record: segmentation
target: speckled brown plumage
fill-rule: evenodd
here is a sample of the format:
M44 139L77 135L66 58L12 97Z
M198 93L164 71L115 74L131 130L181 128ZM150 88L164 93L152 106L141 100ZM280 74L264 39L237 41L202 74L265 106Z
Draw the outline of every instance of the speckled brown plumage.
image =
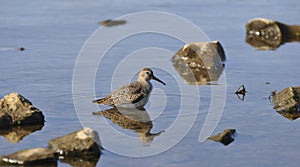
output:
M154 76L152 70L148 68L143 68L139 73L137 81L134 82L128 85L123 86L115 91L109 95L103 98L96 100L92 101L95 103L111 106L124 107L128 108L135 107L141 107L145 106L148 101L150 94L152 90L152 85L150 81L152 79L153 79L165 85L165 83Z

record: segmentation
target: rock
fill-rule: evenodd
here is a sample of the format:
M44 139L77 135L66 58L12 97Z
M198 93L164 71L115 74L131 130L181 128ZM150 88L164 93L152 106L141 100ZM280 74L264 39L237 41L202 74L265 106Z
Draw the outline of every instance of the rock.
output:
M34 149L23 150L7 155L1 156L0 165L9 164L28 165L41 165L39 164L55 165L55 167L57 163L57 159L55 155L53 150L45 148L32 148Z
M218 142L220 142L225 145L228 145L234 141L234 138L236 131L235 129L227 129L222 132L216 135L212 136L211 135L208 139Z
M67 135L50 140L48 144L49 148L50 148L56 152L63 156L77 156L90 155L99 156L101 152L101 145L99 137L97 132L94 130L90 128L83 128L82 130L76 131Z
M247 91L246 90L245 86L244 85L240 85L236 91L234 92L240 100L244 101L245 96Z
M26 49L23 47L17 48L21 51L24 51Z
M185 81L189 84L194 85L198 85L207 84L212 81L217 81L222 73L224 67L224 63L223 63L226 59L225 53L222 46L217 40L213 42L196 42L187 44L180 49L172 58L173 66Z
M105 20L98 23L102 25L102 26L109 27L120 25L126 24L126 21L124 20L115 20L107 19L109 20Z
M43 124L41 125L26 125L22 126L12 127L8 129L2 130L0 130L0 135L2 136L8 141L15 144L19 142L21 140L26 136L36 131L41 130L44 125Z
M13 126L17 125L36 124L43 124L44 122L44 116L40 110L33 106L31 102L27 99L21 95L17 93L12 93L7 95L2 99L0 99L0 113L8 115L11 117L11 125Z
M287 118L290 120L294 120L300 117L300 87L289 87L284 89L278 93L274 95L272 99L272 103L274 104L274 109L280 114L286 118Z
M281 45L285 43L285 42L300 41L300 36L299 34L300 30L300 26L296 25L288 25L277 21L269 20L262 18L256 18L251 20L246 23L246 42L252 46L258 49L263 50L273 50L277 48Z
M137 133L138 137L142 144L150 144L154 139L157 135L158 136L165 131L163 130L157 133L152 133L150 132L153 127L153 124L151 120L149 115L145 109L129 108L112 108L103 111L95 112L94 111L93 115L100 115L110 120L115 124L119 126L124 129L128 129L133 131Z

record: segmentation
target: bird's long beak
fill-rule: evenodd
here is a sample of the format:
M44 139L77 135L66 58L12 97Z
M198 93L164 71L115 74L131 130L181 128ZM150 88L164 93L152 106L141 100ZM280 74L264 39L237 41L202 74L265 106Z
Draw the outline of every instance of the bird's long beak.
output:
M163 84L164 85L166 85L166 83L165 83L159 79L157 78L153 75L152 74L152 79L153 79Z

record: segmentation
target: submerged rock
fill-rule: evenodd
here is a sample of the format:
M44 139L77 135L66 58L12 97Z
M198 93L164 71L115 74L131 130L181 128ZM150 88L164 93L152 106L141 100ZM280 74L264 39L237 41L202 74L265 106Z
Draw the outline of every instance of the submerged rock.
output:
M52 166L57 164L57 160L53 150L45 148L32 148L34 149L23 150L7 155L1 156L0 159L0 165L10 164L27 165L38 165L45 164L49 165L51 164Z
M277 48L286 42L300 41L300 26L296 25L288 25L277 21L269 20L262 18L256 18L251 20L246 23L246 42L252 46L258 49L263 50L273 50Z
M120 25L126 24L126 21L124 20L115 20L107 19L109 20L105 20L98 23L102 25L102 26L109 27Z
M274 109L280 114L286 118L287 118L290 120L294 120L300 117L300 87L289 87L284 89L278 93L274 95L272 99L272 103L274 104Z
M216 135L212 136L211 135L208 139L218 142L219 142L225 145L228 145L234 141L234 138L236 131L235 129L227 129L222 132Z
M11 118L11 123L9 123L13 126L17 125L36 124L43 124L44 122L44 116L40 110L33 106L31 102L27 99L21 95L17 93L12 93L7 95L2 99L0 99L0 113L4 114L5 115L9 115ZM2 121L0 119L0 124L4 124L9 120L7 119L2 119Z
M94 130L90 128L83 128L82 130L76 131L67 135L50 140L48 144L51 149L63 156L77 156L90 155L99 156L101 152L101 146L99 137L97 132Z
M217 81L222 73L224 67L224 63L223 63L226 59L225 53L221 44L217 40L212 42L195 42L187 44L180 49L172 58L173 66L181 76L187 83L187 84L196 85L208 84L212 81Z

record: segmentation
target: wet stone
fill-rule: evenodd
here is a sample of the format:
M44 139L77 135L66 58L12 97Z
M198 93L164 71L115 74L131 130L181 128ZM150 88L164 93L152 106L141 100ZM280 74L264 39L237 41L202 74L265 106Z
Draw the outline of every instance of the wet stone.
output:
M32 148L34 149L23 150L7 155L1 156L0 163L0 165L10 164L27 165L33 165L46 164L54 166L55 165L56 167L57 160L55 156L54 151L46 148Z
M277 21L265 19L263 18L254 18L246 23L246 39L245 39L247 43L256 48L262 50L272 50L276 49L283 44L287 42L291 42L298 41L299 43L299 36L296 34L300 32L300 26L298 25L288 25Z
M272 99L272 104L273 102L274 106L273 108L280 114L286 118L290 120L294 120L300 117L300 87L289 87L284 89L278 93L274 95Z
M100 140L97 132L94 130L90 128L83 128L82 130L76 131L67 135L50 140L48 144L49 148L50 148L56 152L63 156L75 156L92 155L99 156L101 152Z
M226 59L225 53L221 44L219 41L214 41L212 42L195 42L187 44L177 51L176 54L172 57L172 61L173 65L176 70L187 83L191 85L198 85L207 84L212 81L217 81L222 73L224 67L224 63L223 63Z
M278 48L282 43L282 33L279 27L275 21L261 18L256 18L251 20L246 23L246 32L247 30L246 42L256 48L262 50L272 50Z
M107 19L109 20L105 20L98 23L105 27L110 27L120 25L126 24L126 21L124 20L115 20Z
M218 142L222 143L224 145L228 145L234 141L234 138L236 131L235 129L227 129L222 132L216 135L212 136L211 135L208 139Z
M0 99L0 113L5 115L9 115L11 118L11 125L13 126L17 125L36 124L43 124L44 122L44 116L40 110L33 106L31 102L27 99L21 95L17 93L12 93L7 95L2 99ZM0 119L1 120L0 124L3 124L2 120L3 122L7 121L7 119Z

